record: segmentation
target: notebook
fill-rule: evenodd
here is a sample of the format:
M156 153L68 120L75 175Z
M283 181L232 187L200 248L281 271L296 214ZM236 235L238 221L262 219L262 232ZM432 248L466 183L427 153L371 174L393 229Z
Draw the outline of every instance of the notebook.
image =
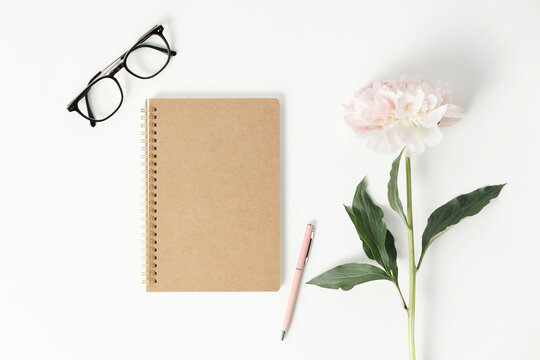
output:
M175 291L277 291L280 285L280 108L278 99L148 99L143 110L146 192L146 249L145 289L150 292Z

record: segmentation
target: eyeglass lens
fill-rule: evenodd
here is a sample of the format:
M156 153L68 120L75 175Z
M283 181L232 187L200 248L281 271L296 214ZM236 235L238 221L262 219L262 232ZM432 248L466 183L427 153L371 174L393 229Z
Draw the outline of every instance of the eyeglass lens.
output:
M169 48L163 38L157 35L152 35L142 43L137 45L127 56L125 63L126 67L133 73L143 78L148 78L154 76L165 67L170 56Z
M101 79L92 85L85 96L79 100L78 105L79 110L86 116L91 119L99 121L108 117L114 113L119 107L122 101L122 95L121 90L117 82L111 78L106 77Z

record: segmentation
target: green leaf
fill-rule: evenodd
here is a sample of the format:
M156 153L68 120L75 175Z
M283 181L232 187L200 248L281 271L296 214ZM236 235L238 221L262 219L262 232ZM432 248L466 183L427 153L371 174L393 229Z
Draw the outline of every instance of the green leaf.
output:
M383 220L383 211L376 205L375 205L366 190L366 179L364 178L357 187L353 200L353 204L352 208L344 206L355 227L360 238L363 242L364 251L369 258L373 259L383 266L384 270L393 277L397 278L396 254L393 236L389 233Z
M434 240L446 231L450 227L460 222L463 218L477 214L493 199L497 197L502 189L507 184L501 184L480 188L472 192L458 196L440 207L433 212L428 219L427 225L422 236L422 253L419 261L418 268L419 268L427 250Z
M390 173L390 179L388 183L388 200L390 205L392 209L398 213L408 227L408 224L399 195L398 188L398 178L400 162L402 155L404 150L402 150L397 158L393 161Z
M377 280L387 280L392 281L389 275L383 270L373 265L354 263L348 263L333 268L327 271L307 282L307 284L313 284L325 288L336 289L340 288L346 291L351 289L355 286L367 282Z
M371 247L375 245L372 243L366 243L361 237L364 252L369 259L376 260L372 252ZM348 214L356 229L358 229L357 226L355 217L352 208L345 205L344 206Z
M387 230L386 238L385 243L386 250L388 254L389 258L389 263L388 265L395 280L397 285L398 277L397 255L397 251L395 246L395 242L393 236L389 230Z

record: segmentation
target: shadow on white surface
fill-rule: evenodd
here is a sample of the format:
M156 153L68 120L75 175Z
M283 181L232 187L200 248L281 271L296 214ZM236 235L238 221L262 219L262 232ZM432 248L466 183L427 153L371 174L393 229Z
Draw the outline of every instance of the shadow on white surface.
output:
M417 47L408 58L395 59L395 64L388 65L388 72L377 78L383 79L398 76L402 74L417 75L432 81L440 80L449 84L452 90L453 101L464 108L465 112L473 106L477 94L487 87L488 82L497 72L498 66L498 45L491 43L493 36L489 37L473 29L458 29L461 31L451 34L439 34L431 41Z

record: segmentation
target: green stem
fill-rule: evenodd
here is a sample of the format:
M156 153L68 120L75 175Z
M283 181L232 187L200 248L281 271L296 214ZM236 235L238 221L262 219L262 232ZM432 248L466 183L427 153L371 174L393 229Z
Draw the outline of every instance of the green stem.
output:
M416 284L416 273L417 269L415 260L414 245L413 218L412 213L412 197L411 174L410 158L406 156L406 174L407 196L407 217L408 237L409 259L409 289L408 324L408 334L409 356L409 360L416 360L415 351L414 329L415 325L415 306Z

